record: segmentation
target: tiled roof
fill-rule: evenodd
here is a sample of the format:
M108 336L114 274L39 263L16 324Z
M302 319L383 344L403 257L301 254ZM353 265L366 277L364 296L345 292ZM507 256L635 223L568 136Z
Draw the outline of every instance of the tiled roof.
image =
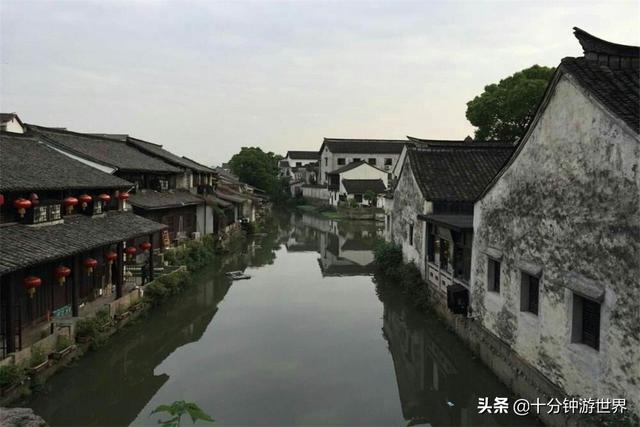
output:
M214 173L213 169L212 169L188 159L178 156L162 147L164 146L132 137L127 137L127 142L138 149L152 156L160 158L170 164L183 168L195 170L198 172L209 173Z
M237 193L227 193L217 190L216 189L215 194L218 198L231 202L238 203L243 203L250 199L249 198L244 196Z
M370 190L377 194L385 192L386 188L383 181L380 179L343 179L342 182L348 194L363 194Z
M185 206L202 204L204 203L203 199L185 190L178 190L162 192L151 190L137 190L135 193L130 195L129 201L133 206L148 210L171 208Z
M133 185L127 181L94 168L71 158L45 145L38 142L36 138L28 137L13 133L1 133L0 138L0 190L6 191L88 189L95 188L127 188Z
M425 199L429 201L443 201L474 202L486 186L502 168L510 157L514 150L513 146L494 148L483 147L473 144L463 147L446 147L440 146L427 149L408 149L408 156L415 178Z
M124 171L160 172L169 173L180 173L182 170L159 159L143 152L125 143L113 138L103 137L32 125L27 125L28 129L43 137L53 145L77 155L96 162L112 166Z
M0 123L5 123L9 122L15 118L21 125L22 123L22 122L19 117L16 113L0 113Z
M279 167L289 167L289 162L285 160L280 160L279 163Z
M101 217L91 217L83 215L66 216L63 224L35 227L23 225L14 225L0 228L0 275L32 265L53 260L132 238L153 233L165 229L166 225L161 224L136 215L130 212L117 212L113 211Z
M391 140L369 139L351 139L325 138L320 151L322 151L326 145L332 153L363 153L382 154L386 153L393 154L399 154L402 150L403 146L407 143L407 140Z
M319 159L319 153L316 151L288 151L286 156L284 157L287 157L291 159L312 159L316 160Z
M460 146L465 147L471 144L481 145L484 147L502 147L506 145L512 145L513 141L493 140L486 141L478 140L474 140L469 136L463 140L442 140L424 139L408 136L409 141L406 145L417 148L426 148L440 146L455 147Z
M214 205L214 204L223 209L232 206L232 203L223 200L219 198L212 195L205 195L205 200L208 205Z
M640 70L631 68L619 69L612 69L605 65L601 65L585 58L564 58L561 63L561 69L570 74L601 103L610 111L630 126L636 133L640 133Z
M356 162L352 162L346 165L340 167L330 172L329 173L329 174L334 175L338 175L340 174L356 168L363 165L368 165L368 163L362 161L358 161Z
M432 214L428 215L418 215L418 218L424 220L455 229L462 230L469 229L473 229L473 215L465 214L441 214L439 215Z

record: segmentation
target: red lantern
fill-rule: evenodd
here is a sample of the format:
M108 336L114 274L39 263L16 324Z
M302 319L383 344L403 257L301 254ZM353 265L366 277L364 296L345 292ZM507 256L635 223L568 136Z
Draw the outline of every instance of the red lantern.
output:
M22 219L26 213L26 209L30 208L32 206L32 202L29 200L23 198L19 198L14 201L14 206L18 211L19 214Z
M87 270L87 273L90 274L92 273L94 268L96 268L98 264L97 260L96 260L92 258L88 258L84 260L84 265Z
M67 210L67 214L71 214L73 211L73 207L78 204L78 199L72 196L68 197L63 200L63 204L66 208Z
M0 194L0 206L4 205L5 200L4 195Z
M109 264L110 266L117 258L117 253L112 251L111 251L105 255L105 257Z
M92 197L90 195L86 194L83 194L78 197L78 198L81 204L82 209L84 210L87 206L92 201Z
M108 204L111 200L111 196L109 194L103 193L98 196L99 200L101 200L104 204Z
M126 248L125 251L129 257L130 261L132 259L135 254L136 254L137 250L135 246L130 246Z
M119 192L118 196L119 200L125 201L129 199L130 196L128 192Z
M140 248L145 252L147 252L151 249L152 245L150 242L144 242L140 244Z
M37 288L41 286L42 282L42 281L39 277L33 276L28 276L23 279L23 286L26 290L29 295L30 298L33 298Z
M60 266L55 269L54 274L60 285L61 286L65 283L66 279L70 274L71 273L71 269L65 266Z

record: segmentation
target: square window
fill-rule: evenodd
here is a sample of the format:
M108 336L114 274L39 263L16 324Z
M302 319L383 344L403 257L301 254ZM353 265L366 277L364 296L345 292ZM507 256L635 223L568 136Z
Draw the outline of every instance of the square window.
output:
M376 158L370 158L369 157L368 162L370 165L374 165L375 166L377 162Z
M539 278L535 276L522 272L521 275L521 305L520 307L521 311L528 312L538 315L539 311Z
M359 203L362 203L363 199L363 195L361 194L355 194L354 196L354 200Z
M500 293L500 288L501 270L500 272L501 264L499 261L489 258L488 263L488 277L487 275L488 290L493 292Z
M590 299L574 293L573 298L572 338L572 342L578 342L589 346L597 350L599 349L600 317L601 304Z
M296 162L296 167L301 167L302 166L302 162Z
M337 160L337 164L340 165L345 165L346 163L346 159L344 158L338 158Z
M56 204L54 205L50 205L49 208L49 221L53 221L61 219L61 205Z
M393 165L392 164L392 158L385 158L384 163L384 165L389 166Z
M360 162L362 160L359 158L353 158L352 161L352 163Z
M33 218L33 222L35 223L39 223L46 222L48 219L48 207L46 206L36 206L34 209Z

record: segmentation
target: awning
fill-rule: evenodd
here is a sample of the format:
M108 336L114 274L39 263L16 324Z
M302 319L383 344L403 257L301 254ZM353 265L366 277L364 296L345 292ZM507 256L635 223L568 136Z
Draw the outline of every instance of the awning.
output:
M432 214L426 215L420 214L422 215L418 215L418 219L433 223L444 227L459 231L464 230L473 230L473 215L458 215L450 214L452 215L442 214Z
M107 245L160 231L168 226L147 219L129 212L117 212L113 211L99 217L90 217L82 214L65 217L62 224L35 226L30 226L19 224L8 226L0 227L0 274L5 274L32 265L41 263L76 254Z

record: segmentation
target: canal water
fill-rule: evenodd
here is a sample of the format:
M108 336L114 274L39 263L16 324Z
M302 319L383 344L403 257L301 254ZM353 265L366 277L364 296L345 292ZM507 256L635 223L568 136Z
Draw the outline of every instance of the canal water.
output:
M103 347L52 378L28 405L53 426L155 426L161 417L149 415L156 406L179 400L194 401L217 420L215 425L421 425L425 426L490 425L538 425L535 419L492 414L477 414L478 397L510 397L509 391L435 317L418 313L398 293L378 292L372 275L373 243L382 230L376 223L335 222L302 214L275 215L265 235L243 246L238 253L217 258L210 266L196 275L193 287L118 334ZM222 273L243 268L253 278L231 283ZM185 418L182 425L191 425L191 421Z

